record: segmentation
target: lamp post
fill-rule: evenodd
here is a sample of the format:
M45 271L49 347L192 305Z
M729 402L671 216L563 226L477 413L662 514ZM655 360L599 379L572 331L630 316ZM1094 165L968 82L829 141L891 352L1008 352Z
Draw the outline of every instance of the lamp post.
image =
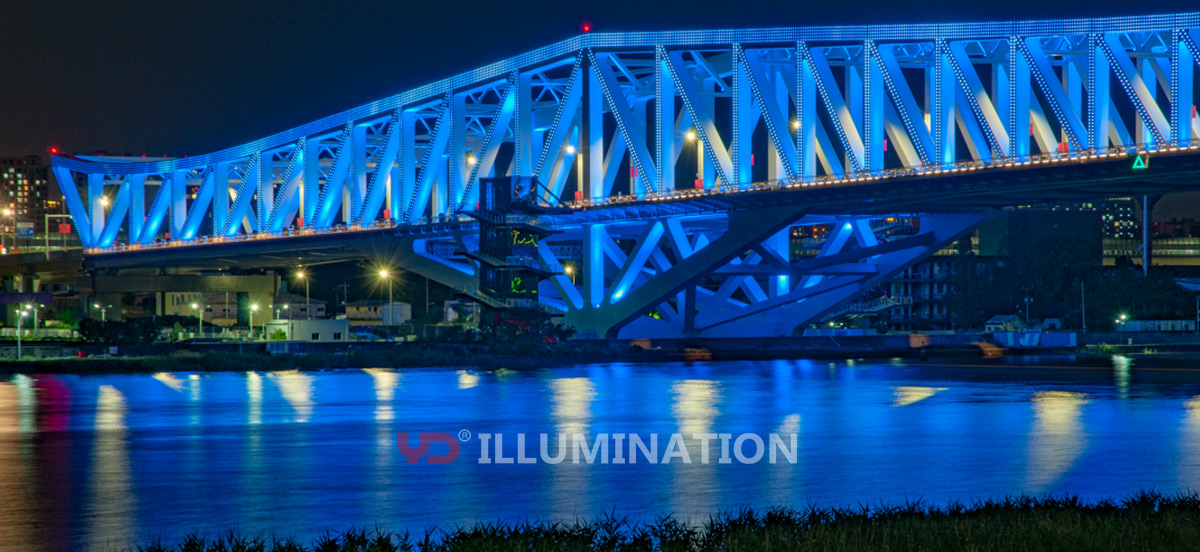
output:
M253 341L254 335L253 337L254 329L253 318L254 314L258 309L258 304L252 304L251 306L249 318L249 331L251 340Z
M33 321L33 336L38 338L38 309L45 306L42 304L35 305L31 304L25 306L26 310L32 313Z
M565 265L564 268L565 273L569 276L573 286L576 283L574 273L573 266L569 265Z
M191 308L197 312L198 320L198 333L202 338L203 332L203 312L201 312L197 303L192 303Z
M296 274L298 278L304 281L306 290L306 306L307 318L311 320L312 316L312 312L311 307L309 296L309 280L306 276L305 272L301 271Z
M93 309L99 309L101 313L102 324L106 322L106 309L113 307L110 305L106 306L102 306L98 303L93 305Z
M392 295L393 289L391 277L389 271L386 269L381 269L379 275L382 279L386 280L388 285L388 298L387 311L388 319L387 321L388 331L389 338L391 334L392 316Z
M17 358L19 361L22 357L22 324L23 318L28 314L25 310L18 311L17 330Z
M577 188L581 197L585 197L584 185L583 160L582 152L576 156ZM571 155L576 155L577 149L574 145L568 144L565 149L566 152Z
M699 180L703 162L703 157L700 150L701 146L697 141L698 136L694 130L689 129L685 134L685 142L690 143L697 142L695 154L696 154L696 171L695 178Z

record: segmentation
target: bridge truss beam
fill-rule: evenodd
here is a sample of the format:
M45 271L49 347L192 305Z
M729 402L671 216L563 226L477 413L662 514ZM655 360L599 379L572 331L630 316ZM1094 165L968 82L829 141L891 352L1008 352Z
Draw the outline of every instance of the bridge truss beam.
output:
M583 35L227 150L193 157L150 161L54 157L53 171L88 254L169 246L313 235L343 228L422 227L453 221L476 207L480 179L490 176L534 176L544 185L543 201L570 204L578 214L643 209L645 199L670 203L685 194L745 194L763 187L840 185L890 178L918 178L951 172L1200 148L1195 65L1200 54L1200 12L1123 18L932 25L859 26ZM638 221L618 224L562 217L554 222L560 251L569 237L580 250L581 284L567 286L562 275L552 278L541 296L549 308L560 309L569 321L607 335L637 326L668 327L685 334L738 332L759 324L767 312L804 311L794 319L808 319L846 297L971 226L970 217L917 210L933 241L891 251L891 237L870 238L860 227L866 219L827 213L853 230L832 232L858 251L881 251L837 265L870 266L871 274L828 274L784 263L781 233L789 226L815 224L812 211L794 207L673 218L644 212ZM413 262L434 263L449 284L474 273L472 263L426 252ZM739 271L762 265L778 271L773 282ZM556 271L567 258L546 252L541 261ZM425 246L463 237L431 236Z

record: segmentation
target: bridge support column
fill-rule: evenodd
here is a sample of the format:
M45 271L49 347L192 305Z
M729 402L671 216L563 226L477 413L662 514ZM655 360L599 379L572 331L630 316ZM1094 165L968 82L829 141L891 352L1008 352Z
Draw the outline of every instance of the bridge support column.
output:
M1143 210L1142 219L1142 266L1144 274L1148 274L1148 270L1152 263L1152 213L1154 204L1163 196L1159 195L1144 195L1142 201L1142 206Z

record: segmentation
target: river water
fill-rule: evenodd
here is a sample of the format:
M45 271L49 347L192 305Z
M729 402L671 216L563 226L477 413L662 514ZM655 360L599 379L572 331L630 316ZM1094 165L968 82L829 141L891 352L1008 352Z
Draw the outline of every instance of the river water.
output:
M769 506L848 506L922 500L933 504L1021 494L1076 494L1084 498L1121 497L1145 488L1166 492L1200 488L1200 360L1127 357L1091 360L1057 357L944 361L776 361L655 364L596 364L525 372L450 369L0 376L0 550L120 549L158 539L172 544L188 533L218 535L230 531L311 539L325 531L374 526L417 533L481 521L572 520L614 513L639 522L665 514L700 522L716 511ZM398 432L409 432L415 448L418 432L449 434L460 453L444 465L427 462L450 451L450 444L435 444L421 464L411 465L397 447ZM721 442L710 438L712 456L702 463L697 435L758 435L777 459L753 462L754 440L741 443L740 457L719 461ZM573 453L556 465L541 458L541 433L556 451L559 434ZM630 443L613 440L617 434L659 440L654 454L626 454ZM607 435L608 452L590 464L571 439L578 433L585 448ZM531 463L500 463L517 456L517 436L524 433ZM684 451L665 459L671 435L682 435ZM787 456L792 435L797 439L794 460Z

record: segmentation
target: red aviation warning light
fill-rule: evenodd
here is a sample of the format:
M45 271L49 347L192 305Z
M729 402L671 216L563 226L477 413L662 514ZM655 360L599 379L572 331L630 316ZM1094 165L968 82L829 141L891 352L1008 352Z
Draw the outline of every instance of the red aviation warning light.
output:
M580 25L580 29L582 33L590 33L593 27L590 20L583 20Z

